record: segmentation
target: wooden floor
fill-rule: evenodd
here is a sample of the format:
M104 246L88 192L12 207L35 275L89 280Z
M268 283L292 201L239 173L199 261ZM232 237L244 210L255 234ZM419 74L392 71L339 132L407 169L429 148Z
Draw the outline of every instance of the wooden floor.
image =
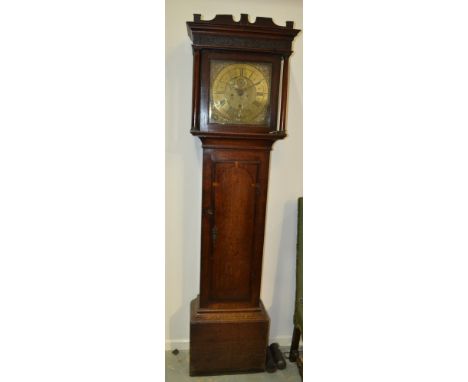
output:
M189 377L189 354L188 349L184 351L180 351L176 356L169 351L166 351L166 359L165 363L166 373L166 382L268 382L301 382L301 378L298 371L296 364L287 361L287 367L283 370L278 370L273 373L263 373L243 374L233 375L194 377ZM286 351L286 349L281 350Z

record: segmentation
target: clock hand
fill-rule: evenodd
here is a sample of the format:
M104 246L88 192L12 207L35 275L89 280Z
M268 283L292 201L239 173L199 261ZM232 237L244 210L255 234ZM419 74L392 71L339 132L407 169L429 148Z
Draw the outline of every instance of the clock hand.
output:
M231 88L232 86L237 92L242 91L244 91L251 88L256 86L260 83L265 80L264 78L259 81L257 81L257 82L245 87L240 87L235 83L231 84Z
M251 89L249 88L254 87L256 86L260 83L266 79L263 79L259 81L251 85L250 85L247 87L242 90L244 90Z
M243 110L243 104L240 104L239 107L239 109L237 117L240 118L241 118L241 114Z
M250 85L247 87L242 88L236 87L234 87L234 89L237 93L240 97L241 96L245 93L244 92L253 87L254 87L263 81L265 80L261 80L254 84Z

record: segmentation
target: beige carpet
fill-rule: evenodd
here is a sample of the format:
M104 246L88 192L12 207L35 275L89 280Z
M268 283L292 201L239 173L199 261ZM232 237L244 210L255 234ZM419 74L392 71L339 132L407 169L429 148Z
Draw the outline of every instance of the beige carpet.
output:
M287 360L287 367L283 370L278 370L273 373L258 373L216 376L192 377L189 376L189 354L188 349L184 351L180 351L176 356L169 351L166 351L166 359L165 363L166 373L166 382L281 382L301 382L301 378L296 364L292 363ZM286 351L290 349L280 349Z

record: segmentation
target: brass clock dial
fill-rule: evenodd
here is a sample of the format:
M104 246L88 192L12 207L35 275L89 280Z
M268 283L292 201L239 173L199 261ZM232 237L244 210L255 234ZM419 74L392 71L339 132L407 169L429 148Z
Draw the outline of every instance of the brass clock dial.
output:
M210 80L209 111L209 122L223 124L237 124L264 125L268 124L268 112L270 104L271 80L271 72L272 68L271 63L243 62L211 60Z

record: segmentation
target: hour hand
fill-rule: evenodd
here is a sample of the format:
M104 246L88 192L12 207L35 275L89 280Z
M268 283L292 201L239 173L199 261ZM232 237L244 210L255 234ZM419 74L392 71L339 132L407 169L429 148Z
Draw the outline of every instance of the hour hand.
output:
M265 80L263 79L259 81L255 83L254 83L251 85L250 85L243 89L244 90L251 89L249 88L255 87L263 81Z

